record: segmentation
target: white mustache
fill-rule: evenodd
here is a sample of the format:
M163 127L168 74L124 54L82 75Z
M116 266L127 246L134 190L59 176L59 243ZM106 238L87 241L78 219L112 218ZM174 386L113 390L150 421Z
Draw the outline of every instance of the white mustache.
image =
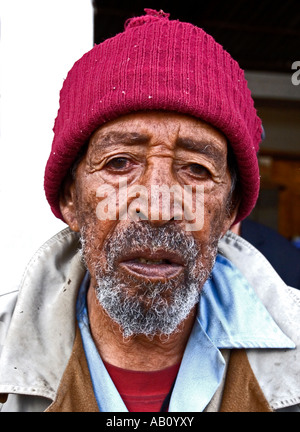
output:
M111 265L122 257L132 252L141 252L147 250L153 251L162 250L179 255L182 261L185 265L196 260L199 253L199 246L197 245L193 236L189 235L177 225L171 222L164 226L154 227L146 221L132 222L126 229L118 228L104 244L104 249L109 259L109 264Z

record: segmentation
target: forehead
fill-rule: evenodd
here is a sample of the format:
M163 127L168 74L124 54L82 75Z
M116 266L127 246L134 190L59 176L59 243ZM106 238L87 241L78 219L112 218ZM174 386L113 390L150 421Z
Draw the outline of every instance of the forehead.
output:
M104 149L119 141L128 144L145 144L152 139L156 139L169 142L179 146L187 148L190 150L196 150L197 145L201 143L211 144L221 150L227 150L227 141L225 136L217 129L205 122L192 116L170 112L154 111L156 112L140 112L134 113L120 117L99 127L92 136L90 140L90 144L100 144Z

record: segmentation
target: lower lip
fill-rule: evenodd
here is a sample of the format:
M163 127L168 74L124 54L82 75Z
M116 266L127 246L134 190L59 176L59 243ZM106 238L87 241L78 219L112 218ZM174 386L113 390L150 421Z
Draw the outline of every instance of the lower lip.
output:
M156 263L151 264L139 263L135 261L128 261L120 263L121 267L125 268L129 272L136 275L146 277L150 279L168 279L173 278L179 275L183 271L183 266L174 263L170 264L154 264Z

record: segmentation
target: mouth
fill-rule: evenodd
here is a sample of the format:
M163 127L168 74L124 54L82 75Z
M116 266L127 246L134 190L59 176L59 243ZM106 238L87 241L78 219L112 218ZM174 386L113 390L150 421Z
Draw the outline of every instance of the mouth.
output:
M164 251L155 251L157 252L143 251L145 252L128 255L125 260L119 261L121 268L132 275L158 281L159 280L164 280L176 277L184 270L184 264L178 254Z

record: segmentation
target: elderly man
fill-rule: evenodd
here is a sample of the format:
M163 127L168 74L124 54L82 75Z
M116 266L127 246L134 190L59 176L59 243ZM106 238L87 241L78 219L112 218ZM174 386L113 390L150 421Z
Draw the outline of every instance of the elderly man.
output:
M14 293L2 297L1 316L4 337L0 367L0 388L3 411L153 411L252 411L299 410L300 396L299 369L299 291L287 287L262 255L241 238L226 231L250 213L257 199L259 184L257 153L261 135L261 126L242 71L226 51L201 29L190 24L172 20L162 11L146 10L146 15L128 20L123 32L93 48L74 65L64 83L60 98L60 107L54 128L54 141L45 174L45 192L53 212L70 226L47 242L28 265L17 299Z

